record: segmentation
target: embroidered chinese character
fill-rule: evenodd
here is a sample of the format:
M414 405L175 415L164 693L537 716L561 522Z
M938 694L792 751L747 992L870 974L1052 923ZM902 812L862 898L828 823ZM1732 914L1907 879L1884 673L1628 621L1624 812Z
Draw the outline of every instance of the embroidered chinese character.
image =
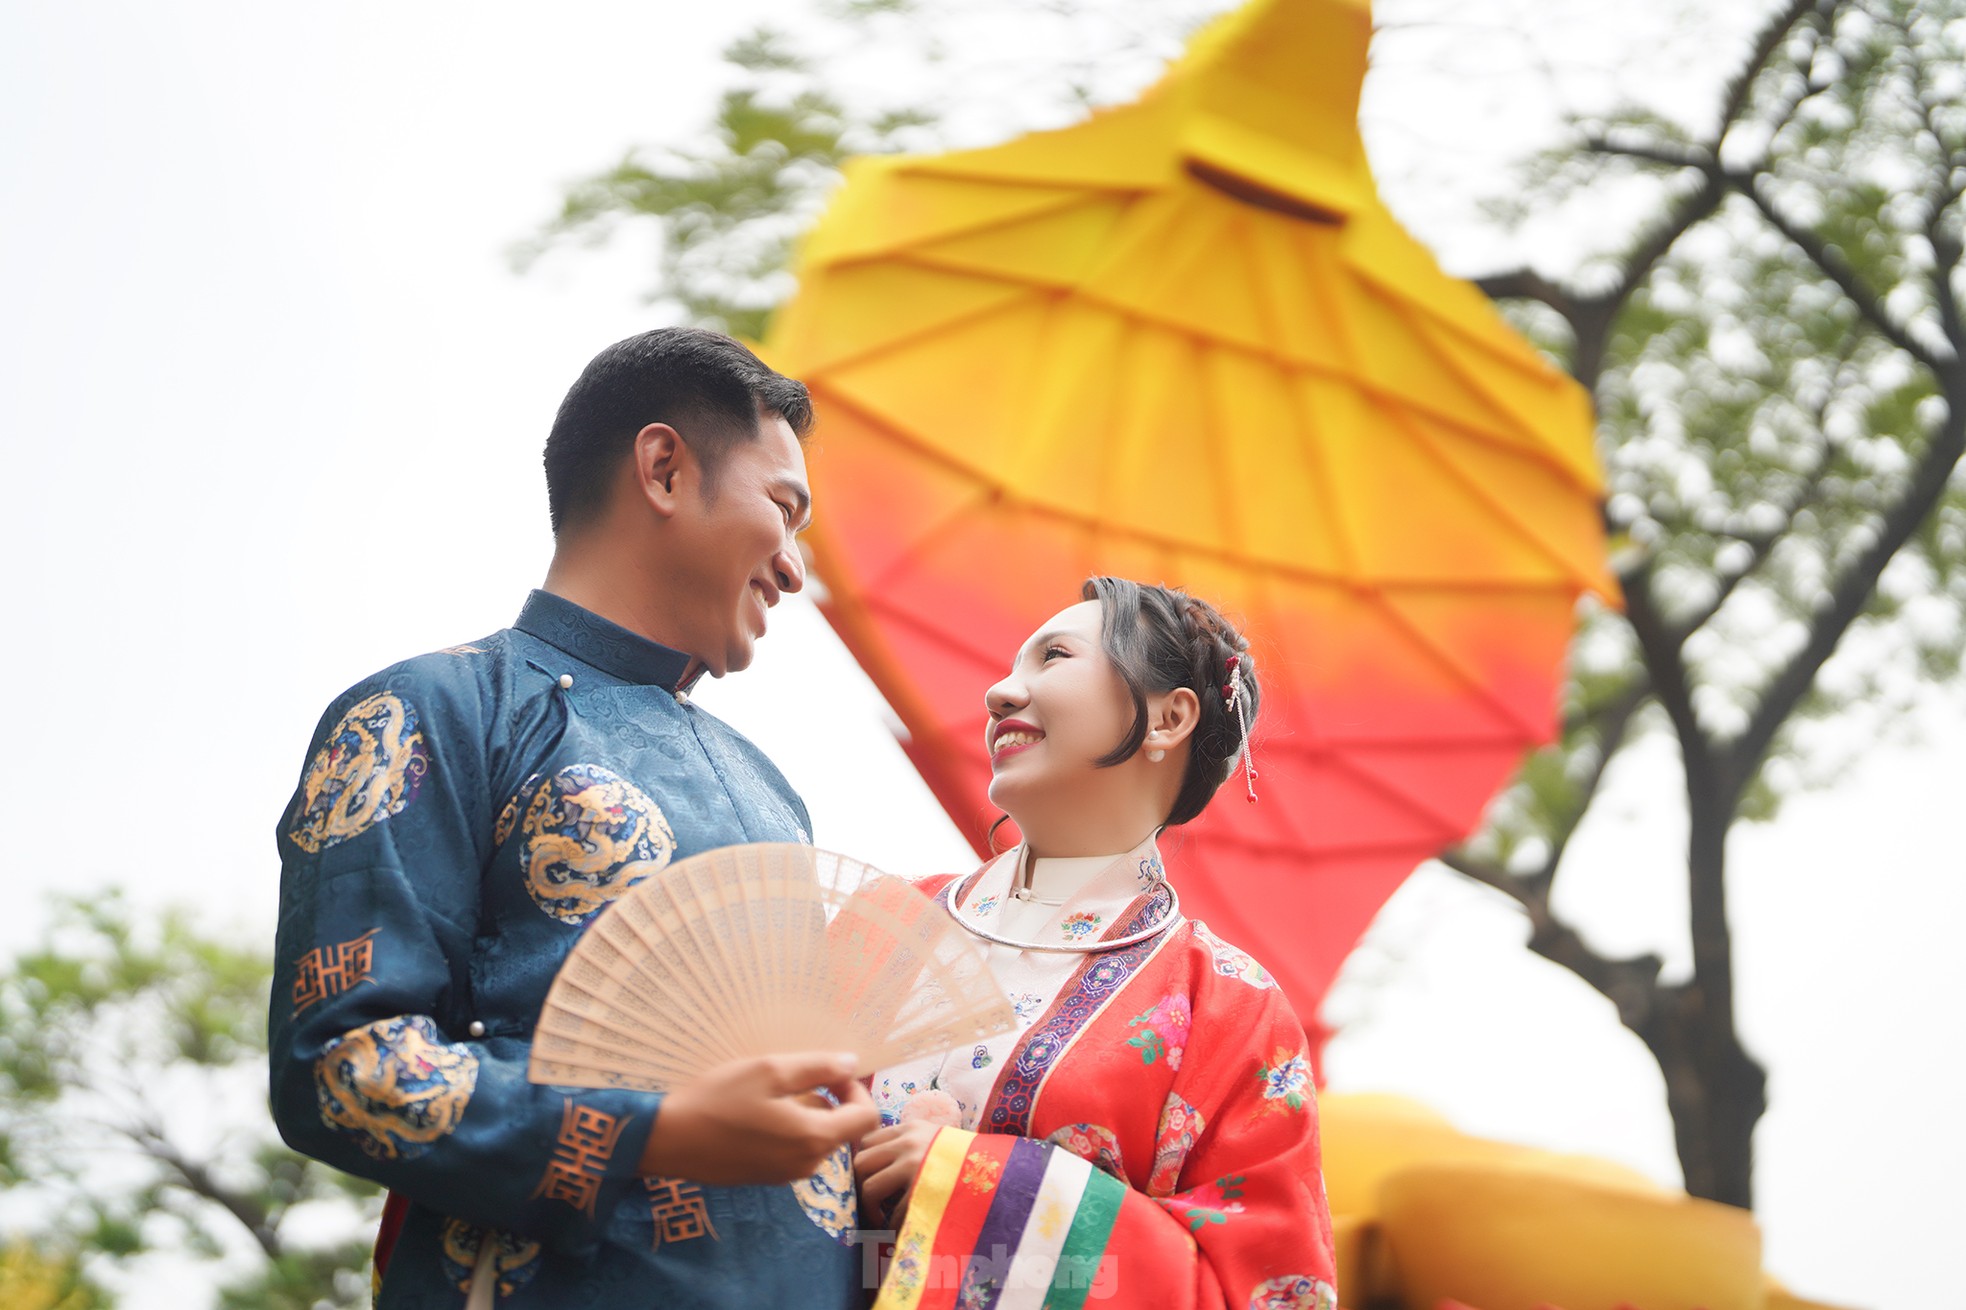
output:
M293 993L296 1016L310 1005L353 988L361 982L372 981L374 938L380 929L372 929L360 937L334 945L318 947L301 958L297 965Z
M714 1240L721 1240L710 1220L701 1184L682 1179L647 1177L643 1181L651 1197L651 1216L655 1227L653 1245L659 1248L663 1243L690 1240L708 1233Z
M960 1182L978 1194L988 1192L996 1186L1001 1172L1001 1161L987 1156L970 1156L965 1162Z
M567 1100L554 1155L532 1196L563 1201L592 1217L606 1165L627 1122L622 1117L609 1115Z

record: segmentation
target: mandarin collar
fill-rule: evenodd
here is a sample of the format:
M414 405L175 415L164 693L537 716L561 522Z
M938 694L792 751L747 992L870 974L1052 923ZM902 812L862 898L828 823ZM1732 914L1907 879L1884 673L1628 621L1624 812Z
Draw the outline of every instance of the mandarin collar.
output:
M1131 850L1109 857L1103 866L1066 895L1060 905L1053 907L1054 917L1095 904L1125 904L1131 907L1142 898L1151 896L1167 881L1155 834L1151 834ZM1013 895L1025 849L1021 844L994 859L980 871L969 891L971 904L984 897L999 901ZM1120 919L1131 918L1132 907ZM960 887L960 880L951 887Z
M692 660L687 654L648 639L566 599L537 588L529 593L514 627L595 668L631 684L659 686L672 693L686 690L696 679L682 680Z

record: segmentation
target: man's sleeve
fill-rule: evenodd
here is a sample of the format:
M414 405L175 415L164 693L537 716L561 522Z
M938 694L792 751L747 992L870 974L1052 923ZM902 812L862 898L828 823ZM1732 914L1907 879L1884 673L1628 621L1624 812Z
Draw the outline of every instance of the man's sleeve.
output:
M481 877L494 847L485 709L474 677L413 661L344 694L322 718L297 793L280 820L281 906L269 1023L272 1109L282 1135L293 1148L457 1218L525 1235L575 1253L594 1246L623 1190L640 1184L637 1168L661 1098L640 1092L561 1089L527 1082L532 1015L480 1016L474 1012L470 963L479 921Z

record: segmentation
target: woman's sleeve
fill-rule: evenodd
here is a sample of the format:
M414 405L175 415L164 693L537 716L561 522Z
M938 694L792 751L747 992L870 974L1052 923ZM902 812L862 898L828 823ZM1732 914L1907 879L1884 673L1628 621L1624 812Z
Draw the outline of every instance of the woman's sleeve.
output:
M1142 1192L1052 1142L944 1128L937 1134L917 1177L876 1310L936 1310L959 1305L1014 1310L1074 1310L1083 1305L1211 1310L1329 1310L1336 1305L1330 1225L1321 1177L1315 1103L1303 1030L1279 992L1211 978L1194 1007L1214 1037L1191 1032L1181 1069L1158 1119L1154 1174Z

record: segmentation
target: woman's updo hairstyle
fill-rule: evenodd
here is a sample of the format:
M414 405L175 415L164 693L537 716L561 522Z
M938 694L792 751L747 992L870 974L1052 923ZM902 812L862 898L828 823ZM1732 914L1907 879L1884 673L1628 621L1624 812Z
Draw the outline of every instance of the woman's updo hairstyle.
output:
M1100 602L1102 648L1126 686L1134 706L1133 726L1118 746L1095 763L1106 768L1129 759L1141 748L1148 730L1147 697L1187 686L1200 702L1199 723L1189 740L1190 752L1182 784L1165 823L1172 827L1195 819L1235 769L1243 747L1243 728L1223 689L1231 680L1227 660L1247 652L1247 641L1213 606L1180 590L1110 577L1093 577L1084 584L1080 599ZM1239 661L1245 718L1253 731L1260 702L1260 690L1249 658Z

